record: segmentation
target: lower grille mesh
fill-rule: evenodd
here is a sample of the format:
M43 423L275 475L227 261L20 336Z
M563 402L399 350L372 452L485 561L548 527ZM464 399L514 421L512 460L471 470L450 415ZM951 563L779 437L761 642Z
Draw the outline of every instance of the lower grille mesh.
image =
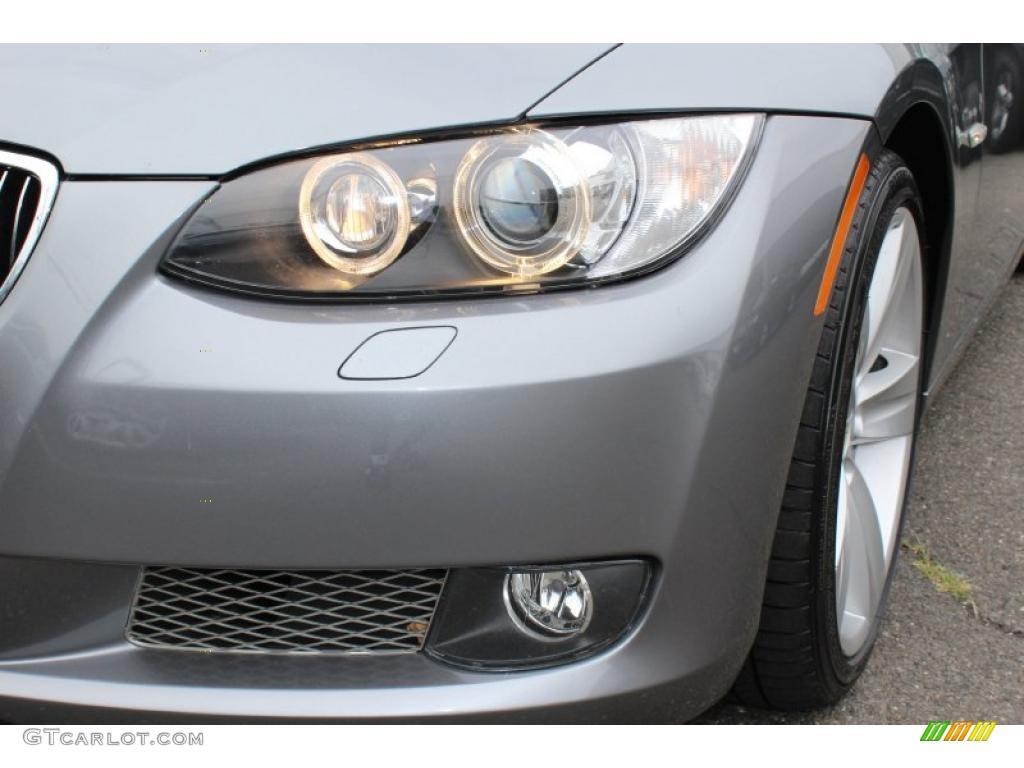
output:
M183 649L285 653L411 653L421 649L447 574L444 569L323 571L319 570L292 571L201 569L150 567L144 570L125 636L138 645Z

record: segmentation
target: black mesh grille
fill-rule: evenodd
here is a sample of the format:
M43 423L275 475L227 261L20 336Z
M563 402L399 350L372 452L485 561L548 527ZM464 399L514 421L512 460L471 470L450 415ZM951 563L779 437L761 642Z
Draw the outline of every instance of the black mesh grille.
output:
M446 577L445 569L404 570L300 571L197 569L151 567L144 570L126 632L128 639L138 645L213 651L336 653L414 653L421 648Z
M0 284L6 279L28 236L30 227L39 205L41 188L40 180L28 171L8 165L0 164Z

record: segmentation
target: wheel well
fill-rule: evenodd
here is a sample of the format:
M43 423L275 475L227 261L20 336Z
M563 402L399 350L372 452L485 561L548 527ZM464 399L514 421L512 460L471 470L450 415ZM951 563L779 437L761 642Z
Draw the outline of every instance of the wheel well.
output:
M886 147L900 156L914 175L921 197L924 219L924 236L923 263L926 297L926 359L923 379L927 388L930 371L950 252L954 204L950 156L940 118L931 106L925 103L918 103L905 112L896 124L885 142Z

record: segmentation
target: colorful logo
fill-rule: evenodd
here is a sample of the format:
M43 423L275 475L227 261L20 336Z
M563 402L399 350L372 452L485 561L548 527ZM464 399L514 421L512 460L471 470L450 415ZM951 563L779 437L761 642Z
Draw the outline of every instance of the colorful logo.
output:
M996 721L930 721L921 737L920 741L987 741L996 725Z

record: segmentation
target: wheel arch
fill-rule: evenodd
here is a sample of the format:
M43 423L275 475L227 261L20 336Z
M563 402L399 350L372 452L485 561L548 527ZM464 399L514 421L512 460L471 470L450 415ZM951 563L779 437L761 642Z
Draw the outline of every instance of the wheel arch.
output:
M877 113L875 123L883 145L900 156L913 173L921 196L924 219L923 265L925 282L925 322L926 336L923 382L927 390L934 370L934 354L940 323L951 257L956 208L954 172L953 112L947 97L947 81L932 61L919 60L902 72L883 100Z

